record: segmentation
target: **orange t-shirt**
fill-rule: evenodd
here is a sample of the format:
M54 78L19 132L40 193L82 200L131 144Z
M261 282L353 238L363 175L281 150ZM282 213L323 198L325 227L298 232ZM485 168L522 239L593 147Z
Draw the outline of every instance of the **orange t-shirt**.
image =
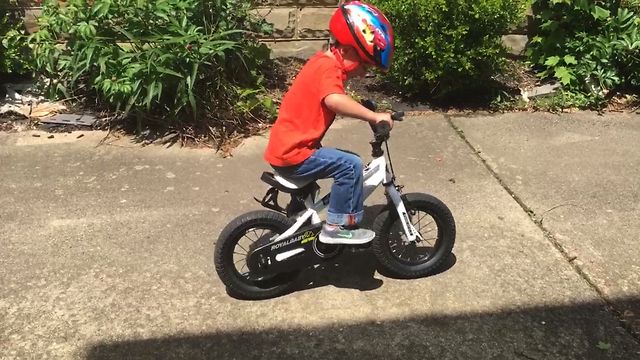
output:
M267 162L275 166L288 166L300 164L309 157L320 146L320 142L327 130L334 120L336 114L324 105L324 98L331 94L344 94L343 73L339 63L336 59L321 52L310 58L300 71L282 101L277 119L271 130L269 141L264 157Z

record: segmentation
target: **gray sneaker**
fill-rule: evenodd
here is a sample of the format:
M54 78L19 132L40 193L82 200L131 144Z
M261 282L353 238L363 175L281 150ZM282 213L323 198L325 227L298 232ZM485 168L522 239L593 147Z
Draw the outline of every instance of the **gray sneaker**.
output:
M319 241L328 244L349 244L353 245L366 243L372 240L375 236L375 232L367 229L347 227L325 224L323 226L319 236Z

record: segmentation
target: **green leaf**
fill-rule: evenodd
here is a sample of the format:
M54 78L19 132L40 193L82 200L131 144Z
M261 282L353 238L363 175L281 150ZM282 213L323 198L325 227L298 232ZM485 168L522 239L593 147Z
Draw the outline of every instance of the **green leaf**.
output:
M135 103L141 92L142 88L138 88L138 89L135 95L129 98L129 100L124 111L124 115L126 116L129 112L132 107Z
M564 85L569 85L571 81L574 77L566 67L561 66L561 67L556 68L555 71L554 76Z
M175 76L180 78L184 78L184 76L174 71L163 67L157 66L156 65L156 69L161 72L166 74Z
M69 94L66 87L61 83L58 83L56 86L56 90L63 94L64 94L64 96L68 98L69 96Z
M124 29L118 26L114 26L115 29L119 32L123 34L128 40L132 41L136 41L138 39L130 33Z
M541 43L543 40L543 38L539 36L533 36L535 37L531 38L530 43Z
M197 78L198 68L199 70L199 65L198 63L194 63L192 69L192 73L190 78L191 80L189 84L189 88L192 89Z
M150 86L147 90L147 94L145 98L144 103L146 105L147 109L150 109L151 101L151 100L154 95L155 88L157 83L155 80L154 82L152 82Z
M194 117L197 111L195 110L197 110L195 98L192 91L189 91L188 94L189 102L194 115Z
M597 345L595 346L599 349L604 350L609 350L611 347L612 346L608 343L604 343L606 342L599 341Z
M569 65L573 65L577 64L577 62L574 56L570 55L566 55L565 57L564 55L564 60L565 64Z
M593 10L592 13L595 19L599 20L602 19L607 19L610 15L610 11L601 7L596 5Z
M109 10L111 5L111 1L105 0L98 0L94 5L91 11L91 14L98 17L103 17L107 14Z
M560 57L556 56L548 57L544 64L548 66L553 67L557 65L560 60Z
M162 93L163 87L163 83L161 82L158 83L158 88L156 92L157 92L157 101L161 101L160 100Z
M590 7L589 0L577 0L575 3L574 8L576 9L588 11Z

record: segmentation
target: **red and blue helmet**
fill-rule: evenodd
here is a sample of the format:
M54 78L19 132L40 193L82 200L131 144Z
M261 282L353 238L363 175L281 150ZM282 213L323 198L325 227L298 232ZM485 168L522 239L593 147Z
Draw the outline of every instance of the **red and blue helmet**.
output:
M330 32L338 43L354 47L364 62L375 65L383 71L387 71L391 67L394 49L394 39L392 26L388 20L382 12L372 5L358 1L354 1L340 5L331 18L329 26Z

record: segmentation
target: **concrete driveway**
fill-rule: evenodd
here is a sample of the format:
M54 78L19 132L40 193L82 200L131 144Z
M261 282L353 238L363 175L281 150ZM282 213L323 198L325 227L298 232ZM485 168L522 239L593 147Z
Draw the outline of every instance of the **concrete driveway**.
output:
M98 147L105 134L99 132L34 137L32 132L0 135L0 353L3 359L46 358L114 359L176 358L241 359L261 358L514 359L632 359L640 357L640 260L640 194L640 116L623 114L602 116L589 113L565 115L523 114L452 116L437 114L410 118L395 127L391 141L393 164L406 192L428 192L447 202L456 217L458 232L454 258L442 273L418 280L396 280L380 275L370 252L351 253L319 269L305 272L296 293L258 303L229 298L212 267L213 246L222 227L237 215L260 207L251 199L268 189L258 178L268 167L260 160L266 137L249 138L230 158L224 160L211 151L139 146L126 139L110 139ZM369 126L355 121L340 119L329 133L324 145L353 149L368 159ZM379 193L368 202L368 214L374 214L383 196Z

